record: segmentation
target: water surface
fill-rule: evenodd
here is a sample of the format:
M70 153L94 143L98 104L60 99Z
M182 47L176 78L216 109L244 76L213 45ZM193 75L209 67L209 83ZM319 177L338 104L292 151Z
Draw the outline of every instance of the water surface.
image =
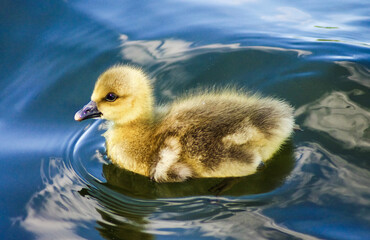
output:
M370 143L370 30L370 4L365 1L279 1L238 0L234 1L160 1L3 1L0 18L1 45L0 70L2 76L0 83L1 180L0 185L1 198L0 239L173 239L180 236L184 239L368 239L370 234L370 165L369 161ZM119 62L139 65L148 73L155 87L155 95L158 104L170 103L174 98L194 88L232 85L284 99L295 107L296 121L304 131L296 132L294 136L262 171L254 175L232 180L214 179L194 179L184 183L157 184L144 177L119 169L110 163L104 154L103 121L73 122L74 113L89 100L96 79L106 68ZM226 183L229 187L220 193L215 192L213 187Z

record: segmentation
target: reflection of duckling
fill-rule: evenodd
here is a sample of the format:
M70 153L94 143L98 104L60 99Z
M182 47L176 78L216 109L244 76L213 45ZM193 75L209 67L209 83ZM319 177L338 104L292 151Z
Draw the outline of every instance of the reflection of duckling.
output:
M191 177L222 177L243 176L255 173L258 166L265 161L271 158L281 145L291 134L294 123L291 107L281 101L269 98L260 98L255 95L248 95L235 91L214 91L190 95L175 101L165 114L153 114L153 104L152 89L146 75L139 69L128 66L114 66L100 76L95 86L90 102L74 116L79 121L90 118L99 117L109 120L113 123L105 134L108 155L114 164L142 175L149 176L156 181L161 182L182 181Z

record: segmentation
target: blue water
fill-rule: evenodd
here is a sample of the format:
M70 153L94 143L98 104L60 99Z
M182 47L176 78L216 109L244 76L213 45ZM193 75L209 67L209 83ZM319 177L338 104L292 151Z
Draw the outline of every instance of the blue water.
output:
M0 74L0 233L0 239L174 239L312 239L370 239L370 18L370 2L357 0L337 1L258 1L254 0L172 1L14 1L6 0L1 2L0 15ZM88 102L96 79L107 67L119 63L140 65L148 74L153 82L157 103L166 103L192 88L235 85L269 96L275 96L286 100L295 107L296 122L302 127L264 170L254 175L238 179L230 187L218 195L211 191L212 187L222 183L223 179L194 179L184 183L157 184L144 177L119 169L110 163L104 154L103 122L94 120L78 123L73 120L74 113Z

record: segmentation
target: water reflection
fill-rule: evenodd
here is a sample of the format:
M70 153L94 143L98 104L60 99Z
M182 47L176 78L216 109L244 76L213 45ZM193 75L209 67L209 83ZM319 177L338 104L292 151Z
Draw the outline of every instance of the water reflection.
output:
M148 222L147 217L154 212L158 205L157 203L141 204L141 202L129 198L121 197L115 192L111 192L110 190L103 187L97 189L84 187L79 192L84 198L92 198L97 201L96 208L96 212L100 214L100 217L96 219L97 229L102 237L109 239L153 239L153 235L146 231L146 225Z
M353 62L345 61L336 61L335 63L347 69L349 73L348 79L349 79L362 85L366 87L370 88L370 69L369 69L364 66Z
M141 210L136 211L129 207L131 203L128 201L123 204L114 198L114 194L110 195L102 189L98 190L91 186L86 185L74 170L69 168L61 158L52 158L48 161L42 161L41 175L44 186L44 188L32 196L26 206L26 215L24 219L20 218L14 220L20 222L20 226L32 233L39 239L86 239L97 238L96 233L82 234L81 230L95 227L104 238L109 239L116 237L120 239L152 239L152 235L143 232L144 224L148 222L143 218L153 212L154 208L142 205L145 209L144 216Z
M347 96L351 93L336 91L334 91L313 102L302 106L296 110L296 116L299 117L304 116L303 126L307 127L314 130L326 133L336 140L342 143L346 148L354 148L356 147L366 149L370 149L370 112L354 102Z
M354 214L359 214L368 219L366 212L362 212L360 206L366 206L370 203L368 197L370 193L368 186L370 183L370 172L366 169L359 167L332 153L327 150L322 146L316 143L308 143L297 148L296 153L298 160L296 165L290 177L292 182L296 183L295 189L301 189L291 196L291 203L296 202L295 204L302 202L311 202L320 205L336 206L333 200L348 204L353 204L351 208L358 206L357 210L352 209ZM351 210L343 208L342 210L345 211Z
M35 234L38 239L82 239L77 232L78 228L100 217L95 208L94 200L82 197L79 192L83 184L72 170L67 168L62 159L58 158L52 158L48 161L42 160L41 175L44 188L32 196L26 206L26 210L27 214L24 219L20 220L20 225L27 230Z
M294 23L298 24L305 25L313 21L311 15L299 9L292 7L284 6L286 7L278 7L276 10L277 14L276 15L262 16L261 18L264 20L275 22L281 22L279 23L286 22Z
M171 39L147 41L141 40L129 40L127 35L121 34L119 39L122 41L121 48L122 57L140 65L151 66L155 64L161 66L165 65L167 66L173 63L178 63L196 56L208 53L216 54L222 52L229 52L244 50L258 50L264 52L292 52L296 53L298 57L312 54L312 52L299 49L295 49L265 46L243 46L239 43L225 44L217 43L199 46L181 39ZM158 72L161 69L157 69Z
M366 239L368 235L369 219L369 203L370 190L368 187L370 183L369 175L369 171L348 162L344 159L330 152L320 145L315 143L307 143L298 147L296 151L297 159L297 164L284 188L276 198L276 204L262 211L264 215L273 217L277 225L283 224L290 229L316 236L323 239L346 239L350 238L361 239Z
M100 233L102 237L109 240L112 239L139 239L145 240L154 239L154 235L145 232L142 224L144 224L147 222L143 219L131 221L129 223L122 221L117 220L110 215L113 213L109 213L104 211L99 211L104 221L97 221L98 227L96 228ZM122 218L130 219L128 215L124 215L120 217Z

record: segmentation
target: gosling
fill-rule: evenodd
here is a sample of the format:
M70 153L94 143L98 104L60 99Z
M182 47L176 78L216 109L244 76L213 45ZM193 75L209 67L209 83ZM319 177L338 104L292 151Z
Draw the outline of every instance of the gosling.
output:
M292 107L280 100L269 98L262 98L255 94L248 94L233 90L206 91L187 95L174 101L165 111L155 113L154 108L153 90L148 78L144 72L138 68L130 66L118 65L110 68L98 77L90 102L75 114L75 120L80 121L91 118L102 118L111 122L109 128L103 135L106 140L107 153L112 162L122 168L148 177L157 182L180 182L190 178L216 178L245 176L255 173L257 169L273 156L292 133L294 124Z

